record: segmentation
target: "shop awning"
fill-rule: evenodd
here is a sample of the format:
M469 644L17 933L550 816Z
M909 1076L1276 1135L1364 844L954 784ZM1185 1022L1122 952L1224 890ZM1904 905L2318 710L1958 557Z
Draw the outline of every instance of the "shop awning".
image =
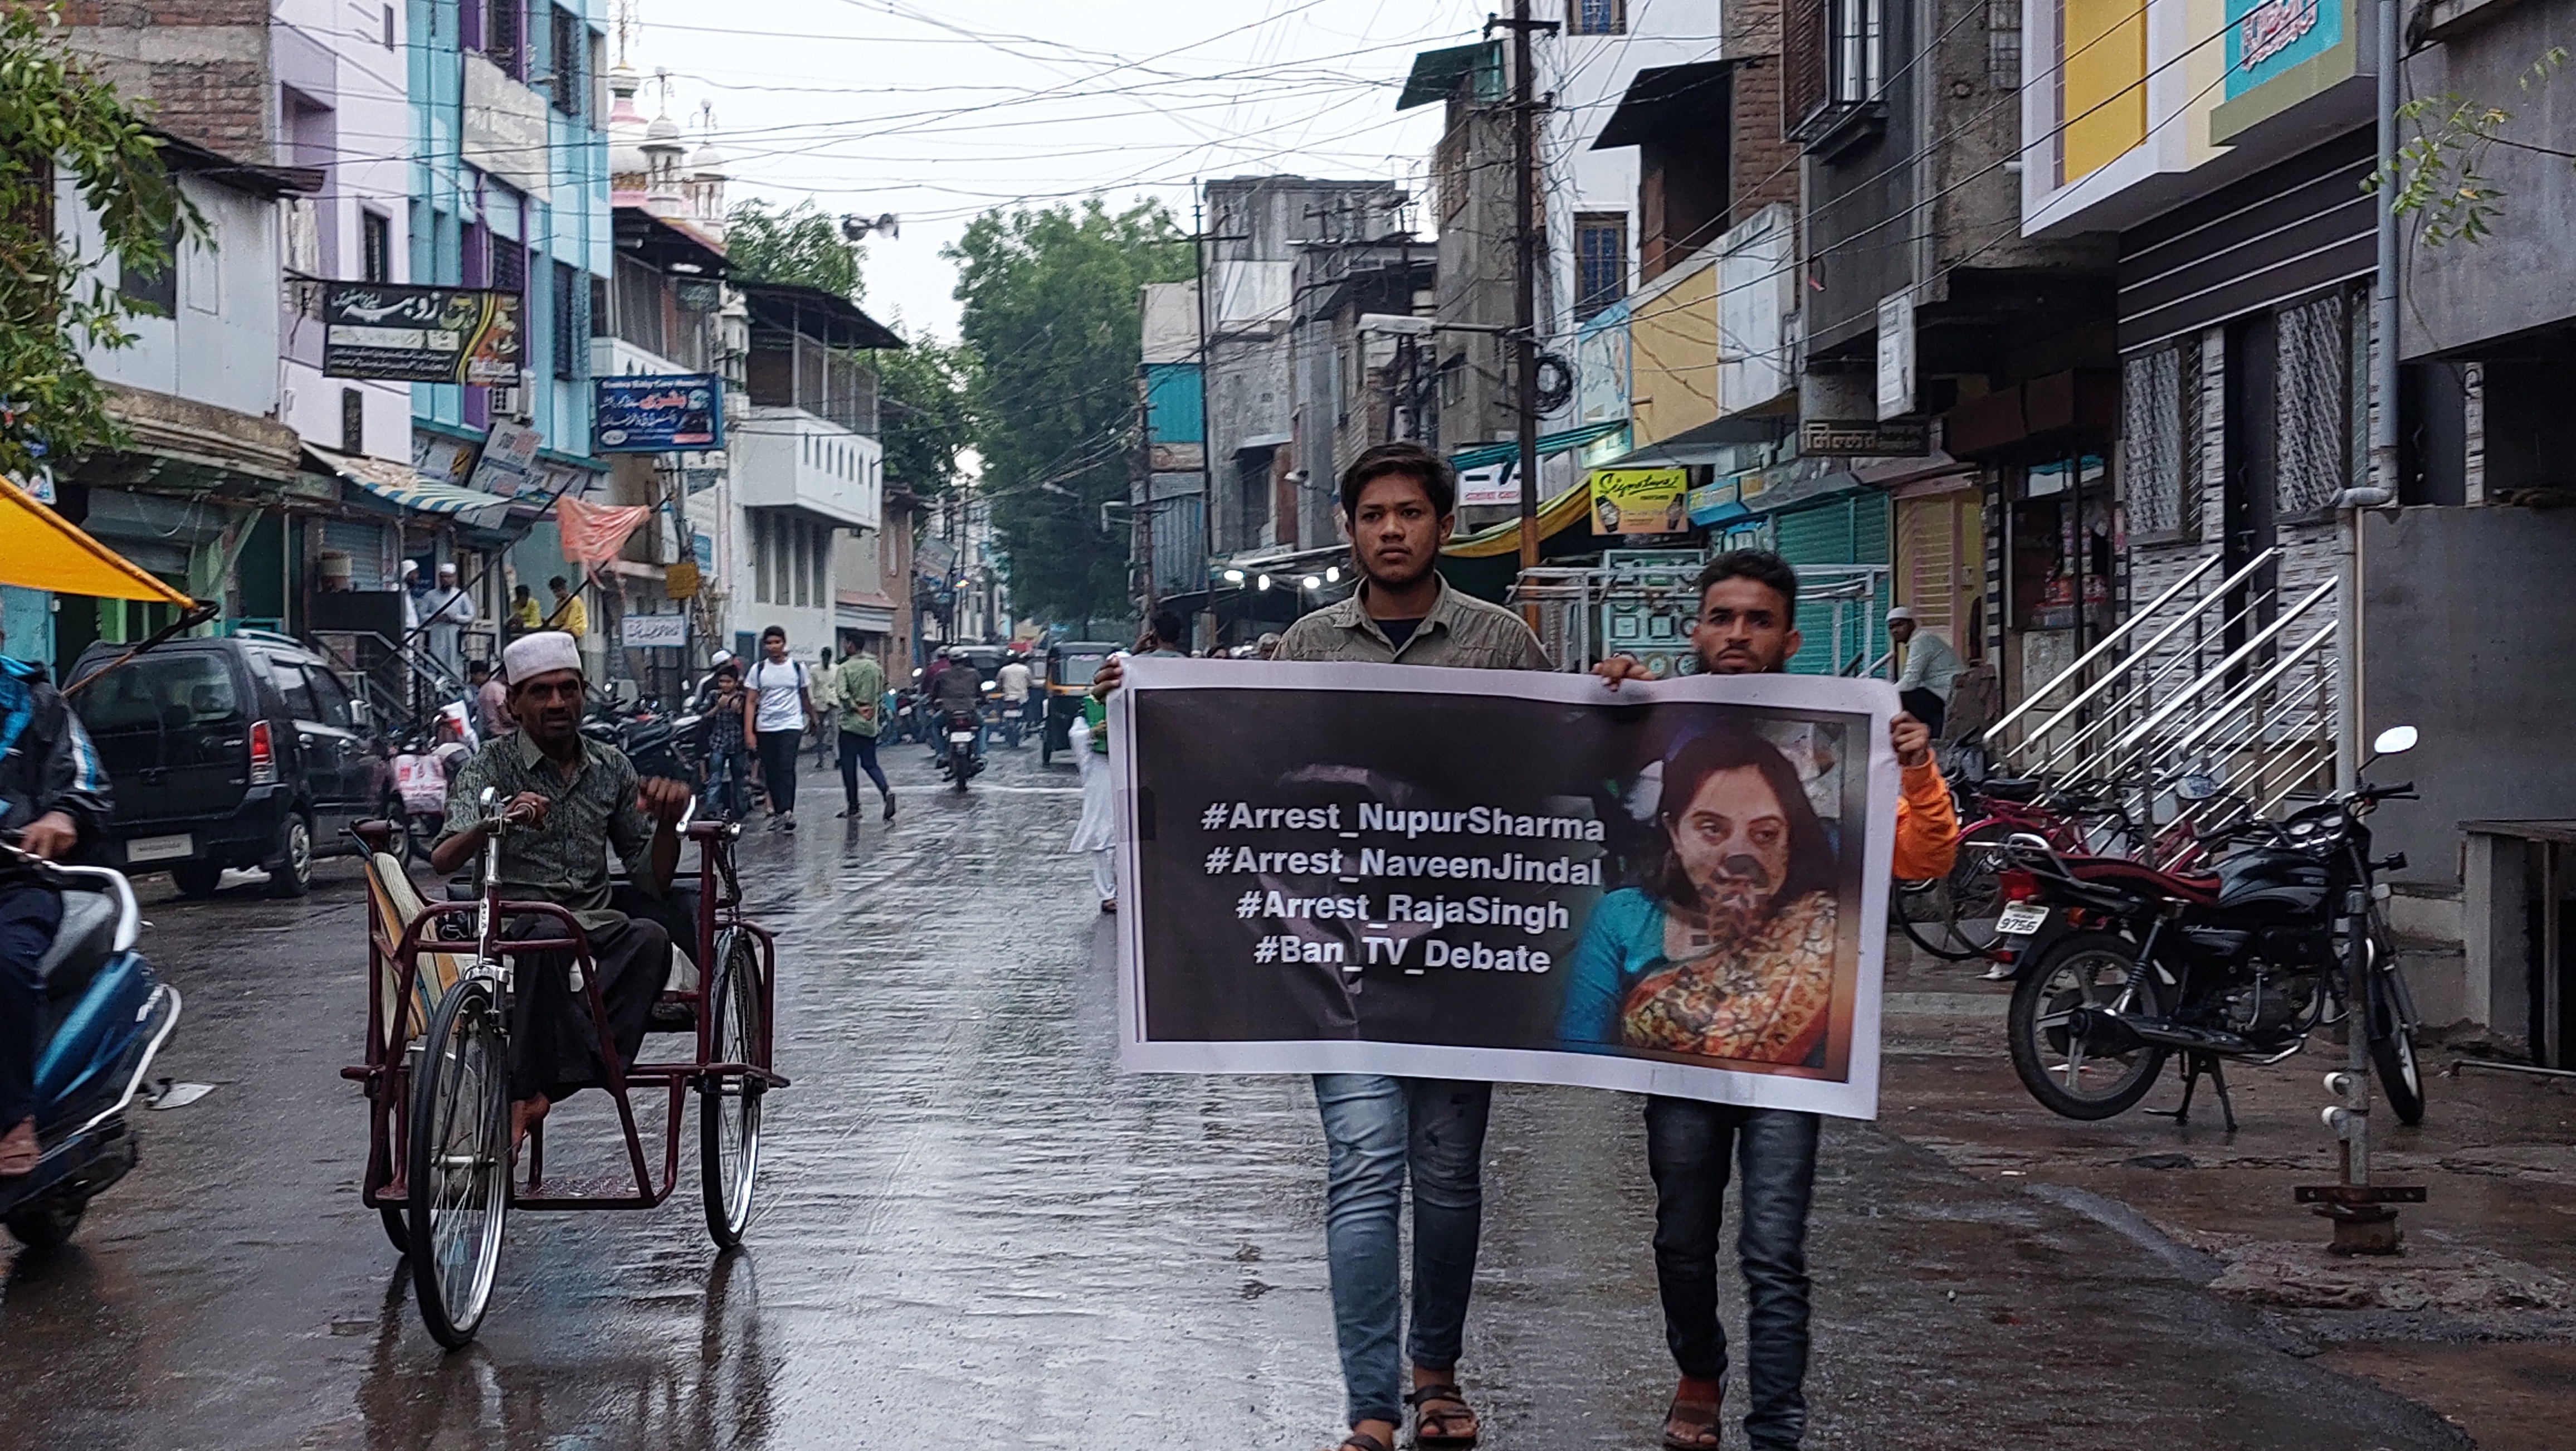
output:
M9 540L9 547L0 553L0 584L64 594L164 603L186 610L195 602L103 545L10 481L0 478L0 537Z
M505 496L427 480L409 465L394 461L345 455L307 443L304 450L332 472L375 497L406 511L464 518L469 523L482 523L485 511L505 511L513 501Z
M1514 519L1453 541L1441 551L1443 557L1476 559L1518 555L1520 520ZM1590 486L1588 478L1546 503L1538 511L1538 532L1542 541L1589 519Z
M1542 458L1565 452L1597 440L1628 426L1625 418L1588 424L1569 430L1543 435L1537 440L1537 451ZM1451 455L1452 467L1462 472L1508 462L1517 458L1519 451L1517 441L1505 441L1475 446Z

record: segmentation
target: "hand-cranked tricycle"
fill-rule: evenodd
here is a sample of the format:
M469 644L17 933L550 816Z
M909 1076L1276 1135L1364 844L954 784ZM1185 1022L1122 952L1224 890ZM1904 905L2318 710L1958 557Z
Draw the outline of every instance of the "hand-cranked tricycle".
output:
M699 848L694 897L695 932L652 1014L654 1031L695 1034L695 1053L681 1061L653 1061L650 1049L630 1068L612 1050L601 1053L606 1089L618 1112L628 1163L624 1170L587 1181L546 1179L542 1123L529 1127L522 1176L513 1162L510 1040L514 980L525 972L563 971L599 1045L613 1042L597 971L576 915L556 903L501 900L498 861L507 809L487 792L482 808L491 823L475 899L423 904L395 852L402 828L384 821L353 828L369 852L371 985L365 1062L342 1073L364 1085L370 1113L370 1150L361 1190L398 1251L409 1256L421 1316L435 1338L452 1349L472 1340L489 1305L508 1210L635 1209L659 1206L677 1185L687 1094L694 1088L699 1104L699 1160L707 1228L720 1249L738 1245L751 1215L765 1093L788 1082L771 1070L775 940L743 917L732 851L738 825L708 821L687 822L681 835ZM631 1092L658 1084L670 1093L661 1176L651 1171Z

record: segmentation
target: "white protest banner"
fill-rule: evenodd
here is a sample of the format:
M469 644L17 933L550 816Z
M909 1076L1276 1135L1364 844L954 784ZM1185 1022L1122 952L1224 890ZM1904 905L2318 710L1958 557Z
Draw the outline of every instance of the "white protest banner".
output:
M1898 778L1886 731L1897 700L1886 683L1813 677L1699 675L1608 690L1591 676L1390 666L1134 658L1112 703L1109 752L1121 809L1121 1063L1129 1071L1248 1073L1349 1072L1589 1086L1865 1118L1876 1113L1881 969Z

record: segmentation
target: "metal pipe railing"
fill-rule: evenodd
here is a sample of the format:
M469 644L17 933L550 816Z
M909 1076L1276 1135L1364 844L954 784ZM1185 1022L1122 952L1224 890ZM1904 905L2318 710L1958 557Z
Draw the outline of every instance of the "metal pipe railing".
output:
M2220 562L2220 556L2212 555L2189 571L2144 608L2132 614L2083 655L1989 727L1981 739L1991 746L2001 733L2068 679L2079 677L2086 668L2120 642L2128 634ZM2271 559L2278 550L2265 550L2247 570Z

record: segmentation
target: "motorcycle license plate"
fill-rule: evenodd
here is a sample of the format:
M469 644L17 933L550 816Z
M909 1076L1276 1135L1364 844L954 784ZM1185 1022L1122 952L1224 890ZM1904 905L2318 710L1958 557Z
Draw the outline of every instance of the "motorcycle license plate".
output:
M2036 903L2019 902L2006 905L1996 921L1999 934L2010 936L2026 936L2036 933L2045 923L2049 914L2049 908Z
M125 857L128 864L187 858L194 854L193 838L189 833L141 838L129 841L125 847Z
M971 744L974 739L973 732L956 732L949 735L948 739L953 744Z

